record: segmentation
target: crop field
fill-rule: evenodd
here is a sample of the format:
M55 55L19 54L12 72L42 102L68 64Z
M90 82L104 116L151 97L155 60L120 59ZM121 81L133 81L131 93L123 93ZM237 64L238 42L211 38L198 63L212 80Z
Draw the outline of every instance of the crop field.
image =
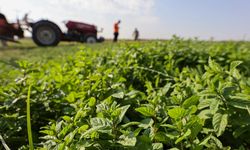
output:
M21 45L13 44L0 50L0 149L36 149L45 150L49 149L62 150L162 150L170 149L175 150L232 149L249 150L250 144L250 42L239 41L241 42L227 41L222 42L208 41L200 41L196 39L185 39L175 37L166 41L121 41L114 44L108 41L100 44L62 43L56 47L36 47L30 39L23 40Z

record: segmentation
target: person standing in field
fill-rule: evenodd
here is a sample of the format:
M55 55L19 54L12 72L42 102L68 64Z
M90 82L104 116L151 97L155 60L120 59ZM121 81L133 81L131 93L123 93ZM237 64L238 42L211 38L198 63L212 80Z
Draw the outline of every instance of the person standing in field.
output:
M137 28L136 27L133 33L134 40L137 41L139 37L139 32Z
M118 41L119 31L119 24L121 23L120 19L118 22L114 24L114 37L113 42L117 42Z

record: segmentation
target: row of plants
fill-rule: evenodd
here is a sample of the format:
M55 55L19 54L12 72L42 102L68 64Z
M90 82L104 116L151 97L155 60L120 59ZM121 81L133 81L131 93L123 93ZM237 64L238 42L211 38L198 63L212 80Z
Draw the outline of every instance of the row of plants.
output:
M185 40L175 37L169 41L157 42L147 42L123 43L112 48L100 50L83 49L62 63L52 61L31 63L27 61L21 61L17 67L15 80L6 81L0 87L0 132L7 145L13 149L31 149L33 144L36 149L84 149L88 150L119 149L138 150L142 149L155 150L171 149L175 150L192 149L196 150L207 149L248 149L250 145L250 63L250 58L249 44L244 42L212 42L193 40ZM33 142L28 145L27 116L27 99L30 100L30 110Z

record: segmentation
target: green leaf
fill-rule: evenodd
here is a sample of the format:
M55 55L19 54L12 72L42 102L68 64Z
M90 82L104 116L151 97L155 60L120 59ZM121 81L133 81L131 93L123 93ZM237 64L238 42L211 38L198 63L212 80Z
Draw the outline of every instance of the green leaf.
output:
M218 111L220 103L222 102L217 99L213 99L210 104L210 110L211 114L214 114Z
M133 134L136 138L140 133L143 128L137 128L133 133Z
M242 61L234 61L232 62L231 62L230 66L230 70L233 70L234 69L241 64L242 64Z
M223 149L223 145L220 140L216 137L212 135L211 134L211 138L215 143L216 145L219 149Z
M193 105L198 105L196 104L200 101L199 100L200 97L196 95L194 95L185 100L183 104L181 105L185 108L188 108Z
M222 135L225 130L226 127L228 123L228 114L222 114L218 112L214 114L212 122L213 122L213 126L216 132L217 136L218 136Z
M82 133L80 139L85 138L90 138L91 134L97 131L105 128L105 126L97 126L93 127L87 130L86 132Z
M126 97L127 96L131 98L134 98L141 92L136 90L132 90L128 93L126 93Z
M63 138L69 131L73 126L74 125L70 124L66 126L65 126L58 135L59 138Z
M185 113L185 109L184 109L180 107L176 107L174 108L169 110L168 113L169 116L174 119L179 119L183 117Z
M214 99L202 99L198 105L198 108L199 110L209 107L211 103L213 100Z
M96 98L95 97L91 97L89 100L88 104L90 107L94 107L96 104Z
M175 141L175 144L177 144L186 138L191 135L191 130L189 128L184 134Z
M191 115L195 113L196 113L197 109L198 108L194 105L191 106L187 108L186 109L186 115Z
M74 123L75 123L81 118L85 116L86 114L81 107L77 112L74 118Z
M89 125L82 125L78 130L79 133L82 133L86 131L89 127Z
M95 131L91 133L90 136L91 139L94 140L99 138L99 133L96 131Z
M123 128L126 128L130 126L137 125L141 124L139 123L141 122L129 122L120 126Z
M170 141L171 140L167 137L165 132L162 132L160 131L156 133L154 137L155 141L157 142L166 143Z
M208 119L209 119L213 117L211 113L211 110L207 109L203 110L198 114L199 119L200 118L205 120Z
M153 108L149 107L138 107L140 108L136 108L135 110L145 116L150 117L154 116L155 114L155 110Z
M169 124L163 124L159 126L164 127L166 127L172 129L177 130L177 127L173 125Z
M146 129L150 127L154 124L154 120L150 118L145 118L147 119L143 119L138 126L143 128Z
M137 136L137 140L136 149L141 150L152 150L152 143L150 137L146 135L142 135L138 137Z
M118 123L122 122L123 119L125 114L130 106L131 105L125 105L127 106L123 106L117 109L116 111L119 111L118 121L117 119L116 124L120 124Z
M71 120L72 119L68 116L63 116L63 118L62 116L63 120L67 121L65 122L70 122Z
M208 61L210 69L211 69L215 72L220 72L224 69L222 69L221 66L211 59L211 57L209 57L209 61Z
M250 109L250 96L246 95L241 95L237 96L231 96L231 99L228 100L228 104L236 108L245 109L246 111L249 107Z
M92 127L98 127L99 126L104 127L108 127L112 126L112 122L109 120L105 118L101 118L97 117L95 118L91 118L90 121Z
M133 137L122 135L119 137L118 143L119 143L124 146L129 146L134 147L136 144L136 140L137 142L136 137Z
M75 102L75 98L76 94L75 92L71 92L66 98L66 100L70 103L71 103Z
M76 133L76 130L74 130L74 131L69 133L64 139L66 146L70 145L68 144L71 143Z
M145 85L147 89L147 93L149 93L153 91L154 90L152 86L152 83L150 81L146 81Z
M234 70L230 70L231 75L235 78L238 79L242 78L241 77L241 75L237 69L232 69Z
M201 131L203 126L202 122L198 117L194 117L197 119L193 119L196 121L190 121L192 122L188 124L188 126L191 131L191 136L190 136L193 141Z
M65 142L58 144L56 147L57 150L65 150Z
M56 125L55 129L56 133L59 133L61 130L62 125L63 121L58 122L60 123L56 123Z
M101 82L101 80L97 80L91 88L92 91L96 89Z
M153 150L163 150L163 144L161 143L153 143L152 146L153 146Z
M200 145L206 145L211 138L211 135L207 135L199 144Z
M174 131L166 133L167 137L172 140L174 140L180 136L179 133L180 132Z
M112 97L120 99L123 99L125 94L123 93L125 92L117 92L119 93L115 93L111 95Z
M171 150L181 150L175 147L173 148L168 149Z
M166 95L169 90L171 87L171 83L167 83L162 89L161 91L162 93L161 92L162 96Z
M43 130L39 132L42 133L53 136L54 134L55 136L55 132L51 130Z

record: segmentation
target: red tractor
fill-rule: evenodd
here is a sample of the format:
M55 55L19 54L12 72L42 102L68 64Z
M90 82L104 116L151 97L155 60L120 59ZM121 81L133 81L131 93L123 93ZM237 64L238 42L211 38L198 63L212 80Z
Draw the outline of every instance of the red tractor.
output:
M66 22L67 32L63 33L59 27L54 23L48 20L41 20L35 23L29 23L29 24L32 28L32 38L35 43L40 46L53 46L57 45L60 41L74 41L92 43L101 42L105 41L103 37L98 38L97 35L98 31L96 26L80 22L70 21Z
M105 41L103 37L98 38L97 35L98 31L96 26L80 22L72 21L67 21L65 24L67 28L67 32L65 34L59 27L59 26L51 21L47 20L41 20L36 22L28 21L28 15L26 14L22 22L21 27L22 25L24 30L25 29L29 30L32 34L32 38L35 43L39 46L55 46L61 41L73 41L91 43L101 42ZM4 38L2 37L3 40L14 41L12 40L8 40L8 38Z

